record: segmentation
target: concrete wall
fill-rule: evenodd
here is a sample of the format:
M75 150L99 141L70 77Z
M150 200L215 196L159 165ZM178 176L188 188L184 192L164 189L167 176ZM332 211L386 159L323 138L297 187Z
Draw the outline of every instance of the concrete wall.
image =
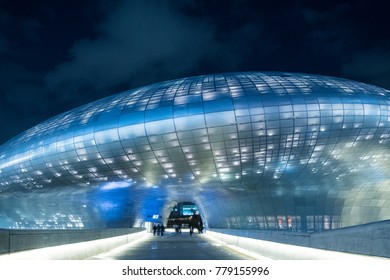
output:
M226 236L219 235L215 235L216 238L223 238L225 242L239 246L238 244L240 241L235 237L239 236L251 240L257 240L270 241L284 244L294 245L327 250L349 253L390 258L390 220L384 221L334 230L325 231L316 233L306 233L272 230L245 230L223 229L209 229L215 233L223 234Z
M9 238L10 238L9 234L9 230L1 229L0 230L0 254L4 253L9 252L10 246Z
M126 235L139 232L145 230L142 228L126 228L121 229L113 229L91 230L12 230L0 229L0 254L4 254L17 252L60 245L96 240Z

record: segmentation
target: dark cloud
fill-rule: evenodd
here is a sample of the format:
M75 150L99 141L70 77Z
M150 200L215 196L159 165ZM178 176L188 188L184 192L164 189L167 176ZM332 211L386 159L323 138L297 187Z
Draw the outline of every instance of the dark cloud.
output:
M0 130L0 143L50 117L84 104L126 89L164 80L207 73L252 70L259 71L276 70L315 73L349 78L390 88L389 76L390 54L390 20L383 5L373 4L367 0L349 1L279 1L233 0L219 1L197 0L168 0L164 1L140 0L129 1L85 0L52 1L48 0L25 1L21 0L0 0Z
M49 90L44 81L44 76L67 56L69 47L86 30L80 22L87 22L85 13L70 8L64 9L62 2L56 2L56 6L50 6L53 2L44 0L30 1L14 1L0 0L0 125L0 144L8 140L12 137L38 123L60 112L71 108L74 104L62 103ZM78 28L74 29L65 19L69 19L68 15L74 15L73 22Z
M371 83L385 88L390 90L390 45L389 48L384 49L378 48L368 50L364 50L356 52L352 54L347 58L342 66L342 75L354 79L364 82Z
M351 27L352 23L348 21L347 15L351 7L349 3L340 3L326 9L322 9L320 10L308 7L302 9L302 14L308 26L308 33L307 38L314 47L324 53L332 55L340 53L349 48L355 43L354 40L357 30ZM341 21L340 19L347 19Z
M235 0L233 6L238 9L227 11L210 9L200 15L192 12L203 8L203 2L183 1L123 1L108 11L106 19L97 26L97 35L93 38L85 38L76 42L70 50L71 59L57 66L55 70L47 74L45 81L52 92L61 93L65 99L72 97L74 93L86 88L99 92L109 89L118 85L124 85L131 87L173 78L209 72L219 72L241 70L245 67L255 71L255 66L247 67L255 61L257 66L261 63L262 58L275 48L275 44L267 35L257 18L254 22L241 19L240 11ZM221 24L230 20L237 23L226 26Z
M11 18L8 13L0 8L0 54L4 54L8 53L9 46L9 42L5 34L4 35L4 30L6 30L11 21ZM0 3L1 5L1 1Z
M36 73L14 63L2 61L4 62L0 64L0 88L1 95L0 93L0 140L4 141L41 121L42 121L42 116L48 117L51 116L45 113L50 111L50 105L45 97L44 83L40 82L41 73Z
M121 84L135 85L181 75L190 69L196 67L199 60L208 50L215 48L215 42L213 42L213 26L204 22L193 20L180 14L165 2L157 1L123 1L110 11L105 21L99 24L98 35L94 38L87 38L77 41L70 50L71 59L57 66L55 70L47 74L46 79L47 85L52 91L59 92L66 96L86 87L96 90L106 89Z

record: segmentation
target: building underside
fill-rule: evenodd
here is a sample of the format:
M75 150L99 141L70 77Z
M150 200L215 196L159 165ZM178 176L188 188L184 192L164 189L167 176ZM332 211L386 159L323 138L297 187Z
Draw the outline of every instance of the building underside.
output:
M15 137L0 147L0 228L93 228L141 226L147 221L165 221L173 206L183 201L195 203L207 227L250 229L281 229L303 231L320 231L390 219L390 91L370 85L337 78L306 74L274 72L239 72L192 77L164 82L127 91L88 104L52 118Z

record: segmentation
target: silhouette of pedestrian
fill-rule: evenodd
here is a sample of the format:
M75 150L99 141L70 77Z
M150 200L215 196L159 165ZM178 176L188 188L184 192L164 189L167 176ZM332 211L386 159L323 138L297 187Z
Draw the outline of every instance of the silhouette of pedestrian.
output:
M161 225L161 230L160 228L161 232L161 236L163 236L165 229L164 225Z
M189 218L189 224L190 234L192 237L192 235L194 231L194 215L191 215Z
M156 233L157 227L154 223L153 228L153 234L155 237Z
M157 226L157 234L159 237L160 233L161 227L159 223Z

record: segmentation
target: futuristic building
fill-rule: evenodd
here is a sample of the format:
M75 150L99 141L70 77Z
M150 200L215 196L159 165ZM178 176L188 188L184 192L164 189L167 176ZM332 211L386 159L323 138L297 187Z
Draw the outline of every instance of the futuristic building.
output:
M195 202L208 227L252 229L288 229L300 231L319 231L390 219L390 91L370 85L337 78L314 75L278 72L239 72L185 78L142 87L105 98L54 117L28 130L4 144L0 149L0 228L90 228L138 226L153 218L166 218L175 204L185 201Z

